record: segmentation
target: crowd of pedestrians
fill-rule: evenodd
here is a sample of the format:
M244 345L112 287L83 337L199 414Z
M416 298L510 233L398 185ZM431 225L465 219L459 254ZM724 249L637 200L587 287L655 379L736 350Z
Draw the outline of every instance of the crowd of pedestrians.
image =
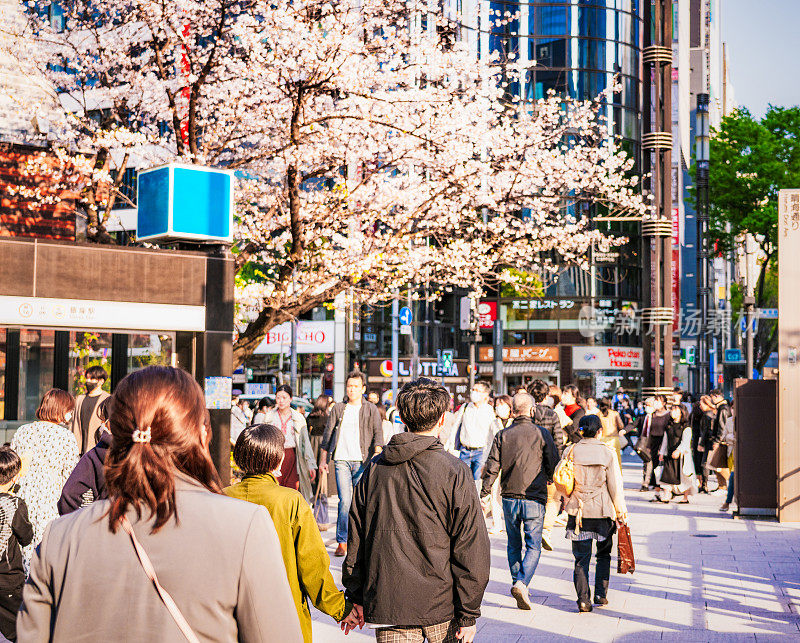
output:
M733 472L735 439L733 410L718 388L692 402L681 390L676 390L669 397L661 395L647 398L643 403L644 412L638 419L635 433L639 436L636 451L644 461L641 491L656 490L653 502L671 502L688 503L693 495L700 493L710 493L718 490L726 492L725 500L720 507L720 511L728 511L733 500L734 488Z
M553 550L553 526L562 525L574 556L573 578L579 612L608 604L611 553L617 528L628 520L621 473L621 453L631 447L644 461L642 490L655 490L653 502L687 501L713 483L729 492L724 509L732 502L733 412L718 390L689 404L681 391L636 403L621 389L612 397L583 399L577 386L556 387L538 379L509 395L494 395L487 383L476 381L467 403L454 410L451 395L438 383L424 377L404 385L392 408L385 409L376 394L367 394L365 376L356 370L348 375L344 402L319 395L307 415L285 384L251 410L244 398L233 398L231 418L232 453L237 478L221 482L209 456L211 428L200 386L181 369L159 366L131 373L109 395L101 389L108 376L100 366L87 370L86 394L77 398L56 388L44 394L34 422L21 426L0 455L0 631L7 640L111 640L122 629L135 640L312 640L310 604L339 622L345 633L369 625L379 641L473 641L490 567L489 532L506 535L511 594L519 609L531 610L529 591L543 550ZM332 577L317 505L335 487L339 502L334 555L344 557L341 591ZM593 594L588 580L594 541L596 561ZM559 470L569 470L569 491L565 490ZM126 605L124 610L104 609L107 604Z

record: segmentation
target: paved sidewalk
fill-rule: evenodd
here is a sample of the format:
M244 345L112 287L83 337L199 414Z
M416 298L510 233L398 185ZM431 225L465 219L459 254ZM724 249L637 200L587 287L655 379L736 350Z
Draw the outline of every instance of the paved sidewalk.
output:
M543 552L531 589L532 611L519 611L509 593L510 586L505 551L505 535L492 536L492 569L475 640L488 643L514 643L521 641L648 641L652 640L695 641L800 641L800 525L785 526L772 522L734 519L717 511L725 496L721 493L695 496L691 505L648 503L653 493L639 493L641 465L634 456L627 456L623 470L637 565L634 575L616 576L613 558L609 605L584 615L577 612L572 577L573 560L569 542L563 538L563 529L554 532L554 552ZM322 642L375 640L367 629L344 636L332 619L312 609L315 641ZM333 559L335 579L340 582L341 559ZM326 542L333 537L331 531L325 533Z

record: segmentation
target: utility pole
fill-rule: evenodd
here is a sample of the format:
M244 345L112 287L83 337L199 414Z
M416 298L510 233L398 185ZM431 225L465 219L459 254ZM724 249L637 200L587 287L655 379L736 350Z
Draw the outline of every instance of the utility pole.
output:
M697 94L695 152L697 167L696 176L697 202L696 206L697 212L697 308L700 312L700 320L697 339L697 393L702 393L713 387L713 380L709 372L709 359L707 337L710 289L709 282L708 223L709 219L708 212L709 150L709 94Z
M392 395L392 405L395 407L398 393L399 348L399 295L397 290L395 290L392 305L391 321L392 327L391 355L392 363L391 385Z

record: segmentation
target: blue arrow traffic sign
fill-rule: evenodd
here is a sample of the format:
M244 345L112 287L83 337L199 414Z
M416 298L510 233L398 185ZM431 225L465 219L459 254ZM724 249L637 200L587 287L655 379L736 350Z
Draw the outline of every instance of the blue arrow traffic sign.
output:
M400 324L406 326L411 325L413 319L412 310L408 307L402 307L399 312L399 320Z

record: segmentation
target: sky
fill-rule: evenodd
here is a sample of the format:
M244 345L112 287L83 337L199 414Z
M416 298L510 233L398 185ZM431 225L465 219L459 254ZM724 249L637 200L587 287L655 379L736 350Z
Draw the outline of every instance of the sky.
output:
M729 62L729 74L737 104L748 108L756 118L762 117L770 104L782 106L800 105L800 0L722 0L722 40L726 42Z

